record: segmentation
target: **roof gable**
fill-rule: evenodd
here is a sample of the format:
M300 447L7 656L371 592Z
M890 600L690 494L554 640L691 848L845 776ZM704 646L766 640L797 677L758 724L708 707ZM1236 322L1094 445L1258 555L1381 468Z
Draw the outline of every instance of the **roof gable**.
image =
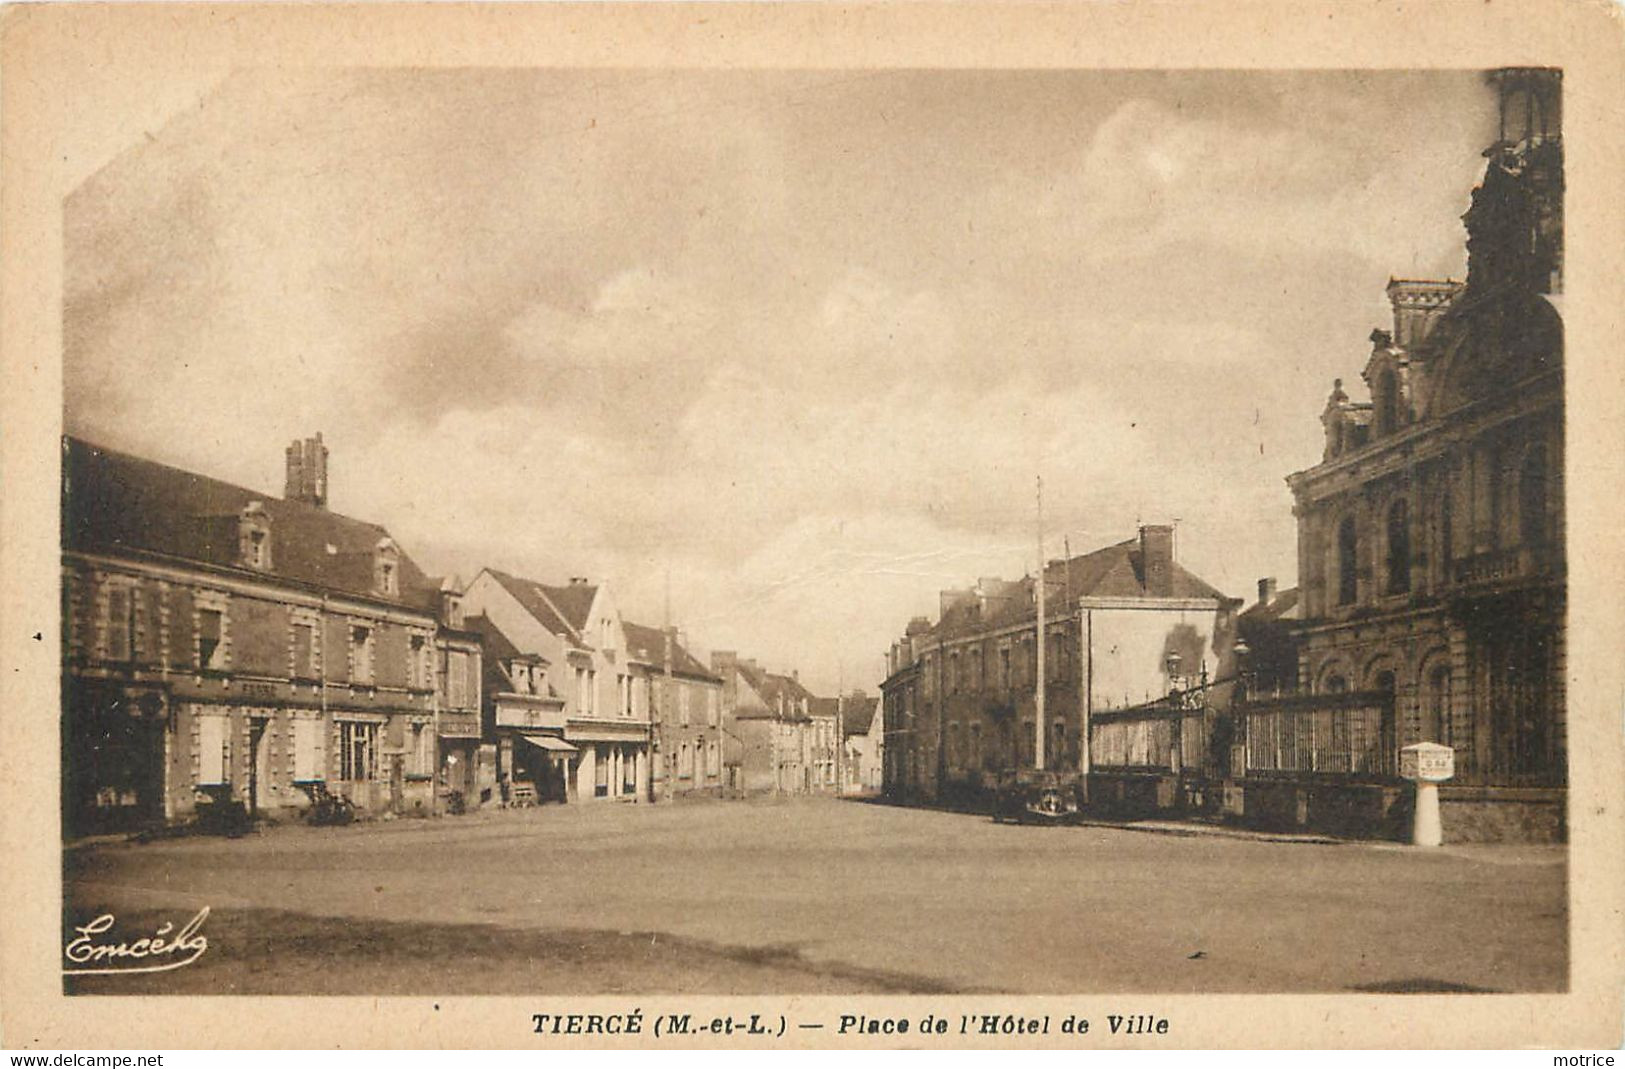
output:
M486 572L506 591L544 628L554 634L569 639L578 644L584 641L580 629L572 626L552 600L548 593L549 588L530 580L523 579L487 567Z

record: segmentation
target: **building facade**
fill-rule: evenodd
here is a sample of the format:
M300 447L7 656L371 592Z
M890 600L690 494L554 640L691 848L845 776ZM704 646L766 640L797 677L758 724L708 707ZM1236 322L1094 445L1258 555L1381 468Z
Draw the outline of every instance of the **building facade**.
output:
M1322 462L1289 477L1297 520L1302 619L1298 626L1298 688L1309 695L1360 693L1377 697L1382 705L1376 774L1394 774L1397 748L1424 740L1454 749L1456 778L1442 796L1463 837L1560 836L1566 782L1563 338L1561 315L1563 158L1560 131L1560 71L1516 68L1489 76L1500 103L1501 132L1466 216L1468 279L1391 281L1392 328L1375 330L1363 374L1370 400L1355 401L1336 383L1321 418L1326 434Z
M68 438L63 441L63 807L65 831L72 834L184 819L204 805L240 804L258 814L299 811L321 788L343 793L364 810L433 810L442 758L478 751L477 730L466 714L478 706L479 646L445 612L441 594L383 528L327 510L327 451L319 435L288 447L286 496L278 498Z
M878 700L859 691L839 698L838 720L843 746L840 762L840 792L846 794L872 793L879 790L881 783L880 767L883 742L883 718L877 714Z
M833 700L819 699L800 683L798 672L787 675L766 671L753 659L741 658L733 651L716 651L712 657L713 670L722 681L724 754L730 788L738 794L799 794L835 792L839 747L836 710Z
M1038 659L1037 583L1031 576L1017 581L983 578L972 588L942 591L939 621L913 620L888 657L889 676L882 686L887 794L906 798L975 797L987 791L1003 770L1038 767L1064 771L1091 771L1110 759L1110 753L1090 754L1094 717L1156 700L1173 689L1212 679L1230 655L1237 603L1193 575L1173 558L1173 528L1147 524L1136 538L1079 557L1049 562L1045 569L1044 658ZM1043 675L1043 741L1038 740L1040 663Z
M667 800L682 795L721 795L725 781L722 740L723 681L692 654L681 641L676 628L655 628L629 622L624 624L625 645L635 690L635 708L648 709L653 723L652 758L654 797Z
M577 577L565 585L548 585L487 568L481 570L463 593L464 612L486 618L514 650L537 659L544 674L536 692L563 698L563 739L574 751L553 750L573 784L564 796L581 800L641 801L650 799L650 747L652 726L646 695L641 695L625 645L623 624L608 588ZM523 732L515 744L531 745ZM497 709L492 711L493 723L499 720Z

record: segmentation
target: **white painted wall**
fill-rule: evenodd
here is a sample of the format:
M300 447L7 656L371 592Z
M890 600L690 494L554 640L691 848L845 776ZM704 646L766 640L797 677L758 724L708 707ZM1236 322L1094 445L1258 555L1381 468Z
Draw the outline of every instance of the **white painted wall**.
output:
M1219 627L1221 607L1213 601L1171 601L1164 599L1115 599L1094 604L1084 600L1084 661L1082 669L1092 710L1099 711L1137 705L1167 694L1169 687L1165 656L1170 646L1178 649L1182 656L1181 674L1195 681L1204 660L1211 680L1220 661L1214 643Z

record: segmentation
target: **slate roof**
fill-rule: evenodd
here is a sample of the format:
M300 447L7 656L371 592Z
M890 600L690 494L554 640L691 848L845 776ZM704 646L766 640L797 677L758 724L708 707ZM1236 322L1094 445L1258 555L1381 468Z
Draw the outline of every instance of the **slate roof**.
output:
M878 698L851 696L844 700L841 711L842 739L858 735L866 735L870 730L878 705Z
M575 583L565 586L557 586L537 584L577 633L585 635L589 630L589 616L597 592L598 586L582 583Z
M1146 587L1139 538L1132 539L1063 561L1052 561L1045 567L1048 600L1058 609L1069 594L1072 601L1082 597L1151 597ZM950 606L932 630L939 635L953 635L1036 617L1034 580L1029 575L1015 584L1014 596L995 600L986 614L974 599ZM1168 598L1209 598L1225 601L1232 600L1175 561L1170 570L1170 590Z
M665 634L662 629L629 622L622 622L628 648L628 655L632 660L664 670L665 662ZM672 669L674 673L711 682L721 683L721 679L674 639L672 643Z
M1250 623L1260 623L1286 619L1297 619L1300 615L1298 610L1301 598L1300 589L1295 587L1277 592L1275 598L1267 604L1262 602L1253 605L1238 615L1238 621Z
M246 575L276 577L307 586L432 611L438 596L437 588L404 551L399 551L398 595L391 597L374 592L375 548L390 534L383 526L355 519L306 503L281 498L64 436L62 522L63 549L111 553L137 551L239 571ZM272 567L262 570L239 564L239 516L251 502L261 502L268 520Z
M585 620L585 610L583 610L583 626L574 625L567 620L562 609L553 601L552 593L565 588L551 587L492 569L486 569L493 578L516 599L537 622L552 633L566 637L578 644L584 643L583 633Z
M482 614L465 618L464 623L467 630L480 635L488 662L507 661L519 659L548 664L548 659L539 654L519 650L513 643L490 618Z

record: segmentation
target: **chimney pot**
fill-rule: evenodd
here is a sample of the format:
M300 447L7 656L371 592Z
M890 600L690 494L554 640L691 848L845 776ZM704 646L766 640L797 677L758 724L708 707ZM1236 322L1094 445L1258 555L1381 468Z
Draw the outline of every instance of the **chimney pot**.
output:
M284 498L291 501L301 501L319 508L325 508L327 501L327 473L328 451L322 441L321 433L317 432L313 437L294 441L285 449L286 471Z
M1268 577L1257 580L1258 600L1261 605L1269 605L1275 600L1277 587L1277 583L1275 577Z

